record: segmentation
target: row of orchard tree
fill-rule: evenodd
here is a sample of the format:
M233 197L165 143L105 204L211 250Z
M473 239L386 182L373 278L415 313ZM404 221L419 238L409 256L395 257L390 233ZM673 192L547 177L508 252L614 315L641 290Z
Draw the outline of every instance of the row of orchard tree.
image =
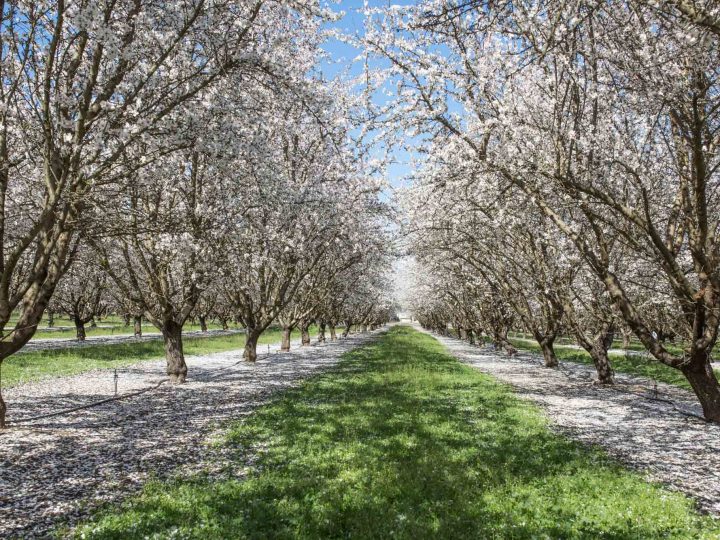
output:
M601 383L614 382L607 351L617 334L634 335L655 360L681 372L692 386L707 419L720 422L720 387L710 363L720 321L720 8L717 2L554 0L544 1L432 0L413 6L370 11L365 45L386 67L374 80L394 84L389 103L376 113L388 123L389 136L412 133L425 157L403 199L407 217L405 234L419 267L414 312L424 324L441 330L452 324L470 339L483 332L501 346L509 346L506 333L513 328L531 332L541 347L548 367L557 364L552 345L560 333L572 335L592 356Z
M170 379L182 383L187 374L182 345L182 327L190 316L209 316L240 321L247 331L246 359L255 361L258 336L278 320L289 329L316 318L330 325L383 322L387 309L383 271L387 263L386 210L377 198L381 185L363 173L366 155L351 143L349 117L355 104L341 84L323 80L317 70L324 21L329 17L311 0L99 0L7 1L1 2L0 55L0 302L0 363L28 343L52 301L82 321L109 301L117 312L147 319L163 333ZM4 425L5 405L0 396L0 426Z
M287 296L285 305L271 323L282 330L281 350L290 351L292 332L297 329L301 334L301 344L306 345L311 342L310 327L316 323L319 342L324 342L328 333L330 340L337 340L339 331L346 338L353 327L363 332L376 327L396 317L396 307L391 297L383 253L376 258L365 261L381 265L379 269L368 270L361 267L350 268L339 274L326 272L320 267L305 276L296 293ZM131 326L135 338L143 337L146 313L136 301L128 299L90 253L90 259L76 259L63 276L49 303L45 320L48 329L56 330L57 315L63 315L73 324L77 341L86 341L88 324L93 328L111 316L115 327L118 317L127 328ZM219 282L213 282L211 287L206 287L186 320L199 327L200 332L208 332L212 322L222 331L231 331L240 326L248 328L241 311L229 295L232 289L225 287ZM257 344L250 343L245 354L251 361Z

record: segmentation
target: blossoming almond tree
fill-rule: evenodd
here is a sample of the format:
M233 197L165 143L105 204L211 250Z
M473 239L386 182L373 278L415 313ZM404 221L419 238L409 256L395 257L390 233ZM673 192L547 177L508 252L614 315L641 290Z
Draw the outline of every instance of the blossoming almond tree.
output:
M377 202L378 184L359 174L354 156L347 146L347 130L339 120L338 111L328 95L318 95L304 107L290 102L278 108L283 121L261 128L262 151L245 162L242 174L235 179L244 182L242 199L237 204L244 209L238 215L225 268L225 294L247 329L245 358L249 361L255 361L257 339L277 318L302 289L321 283L323 274L329 277L361 260L363 251L362 234L365 217Z
M0 37L0 118L0 238L3 259L0 263L0 330L6 331L12 313L17 310L18 320L0 343L0 362L29 341L62 274L68 252L88 197L100 186L111 184L128 173L117 169L117 163L142 143L145 155L132 164L136 170L177 143L172 136L173 111L238 68L259 65L259 57L249 43L259 43L263 30L283 20L288 10L277 11L278 3L263 0L235 1L174 0L160 3L143 0L98 1L61 0L57 1L2 1ZM4 424L5 406L0 397L0 427ZM312 7L295 1L298 8Z
M87 247L78 245L71 253L68 262L70 269L65 272L56 289L49 305L52 310L57 313L63 313L73 320L75 326L77 341L84 341L86 337L85 325L106 314L111 304L111 299L108 289L106 276Z
M710 365L710 354L717 340L720 306L717 205L713 186L718 174L718 53L718 35L697 24L693 29L642 4L553 2L544 4L529 1L495 6L470 4L459 12L451 2L432 2L373 15L373 29L367 34L367 46L392 64L384 79L397 81L398 95L386 117L406 129L418 129L437 138L451 138L463 142L468 158L478 168L477 181L487 187L486 193L502 197L509 185L520 189L572 244L605 288L622 319L657 360L682 372L691 384L708 419L720 421L720 388ZM686 348L682 354L674 354L663 345L652 326L655 316L639 311L640 301L629 285L634 268L616 268L609 252L614 238L631 247L639 265L651 265L666 281L670 294L663 299L684 315L677 328Z
M97 227L101 234L94 244L108 273L118 288L138 305L143 315L161 331L164 339L168 374L172 382L184 383L187 373L182 342L182 328L189 317L196 311L205 291L208 297L218 294L215 282L222 276L217 270L228 255L229 238L236 234L246 192L237 175L243 170L243 164L259 158L263 127L282 121L275 105L303 87L306 68L314 62L318 20L276 5L261 12L251 33L255 40L247 43L248 52L258 57L257 64L236 69L174 112L174 132L162 134L175 140L176 149L158 156L141 170L133 172L132 163L149 155L148 149L142 146L137 156L128 154L122 164L127 172L124 184L102 191L95 207L101 209L97 222L110 217L113 224L109 231L100 223ZM253 211L266 205L267 201L255 200Z

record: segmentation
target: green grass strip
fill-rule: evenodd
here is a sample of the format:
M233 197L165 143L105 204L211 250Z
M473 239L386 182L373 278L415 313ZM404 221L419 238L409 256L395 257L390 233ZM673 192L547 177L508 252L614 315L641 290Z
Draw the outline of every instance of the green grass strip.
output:
M110 508L75 531L78 538L109 539L150 538L363 538L460 538L618 538L717 538L720 530L713 520L695 513L690 499L650 483L611 460L604 452L583 447L549 431L545 417L532 405L517 398L508 387L452 358L436 340L406 327L396 327L377 342L348 353L335 371L314 377L233 425L224 442L236 456L232 469L243 470L248 454L258 457L245 479L211 480L201 477L150 484L119 508Z
M609 358L614 371L620 373L643 377L691 390L691 386L681 372L668 366L645 355L610 353ZM556 355L559 360L589 365L593 365L591 356L585 350L559 345L554 347ZM542 354L538 343L510 338L510 342L513 346L519 349L535 353Z
M161 339L143 341L67 348L25 352L14 355L2 362L2 386L5 388L24 383L48 378L73 375L94 369L119 368L143 361L164 357L164 345ZM185 355L202 355L244 348L246 338L244 333L219 336L184 338L183 343ZM275 344L281 340L281 330L271 329L264 333L259 341L259 345ZM292 338L298 338L301 334L296 329ZM312 327L311 334L315 340L316 328ZM263 346L258 346L258 353L263 354Z

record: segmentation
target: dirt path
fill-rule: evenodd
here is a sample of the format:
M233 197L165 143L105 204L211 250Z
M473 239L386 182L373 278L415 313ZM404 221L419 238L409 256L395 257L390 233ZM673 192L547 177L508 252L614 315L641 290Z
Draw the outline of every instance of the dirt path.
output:
M459 360L512 385L520 396L533 401L545 410L553 427L577 440L599 445L628 465L646 473L651 480L659 481L694 498L702 509L720 517L720 426L707 423L687 413L700 415L701 411L694 396L684 389L658 383L656 397L673 402L656 400L652 383L642 378L617 373L615 388L606 388L591 384L595 376L593 367L561 361L560 369L545 369L541 357L524 352L510 358L456 339L434 335Z
M24 419L104 399L113 395L106 369L14 387L5 391L16 412L9 420L17 423L0 435L0 537L43 537L60 519L75 522L100 502L117 500L139 488L150 474L159 476L203 470L223 463L222 450L208 447L207 443L226 421L249 414L275 391L294 385L301 379L335 364L343 353L372 339L374 334L352 335L347 339L279 353L277 345L264 353L254 366L242 361L242 350L187 358L189 373L188 383L180 386L162 385L139 395L59 416L23 423ZM120 393L152 388L164 379L164 359L135 364L126 374Z

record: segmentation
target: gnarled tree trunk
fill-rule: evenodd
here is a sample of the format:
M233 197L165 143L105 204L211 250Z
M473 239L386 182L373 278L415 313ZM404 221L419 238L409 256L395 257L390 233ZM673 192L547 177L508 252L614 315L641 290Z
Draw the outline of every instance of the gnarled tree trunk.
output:
M81 318L74 317L74 322L76 330L76 337L77 341L85 341L86 338L85 323Z
M472 329L468 329L466 335L467 335L467 339L470 345L471 344L475 344L475 337L474 333Z
M281 346L280 350L284 352L290 351L291 341L292 327L288 326L284 326L282 330L282 337Z
M301 334L301 346L306 346L310 345L311 340L309 332L309 323L302 320L300 324Z
M199 316L199 321L201 332L207 332L208 330L206 318L206 316L202 315Z
M336 329L335 325L333 324L332 323L329 327L330 333L330 340L333 341L337 340Z
M164 341L167 369L167 373L171 382L180 384L185 382L187 374L187 366L184 358L182 338L182 326L173 320L169 320L164 322L161 329Z
M352 325L352 321L348 320L344 321L345 326L342 335L343 338L347 338L351 330Z
M257 359L257 346L259 338L261 333L258 329L254 328L247 328L246 341L244 351L244 357L245 361L250 362L255 362Z
M138 338L142 337L142 315L136 315L134 318L134 337Z
M325 334L326 330L326 324L324 320L319 321L318 330L318 335L317 340L320 344L321 343L325 342L326 338Z
M612 345L615 335L615 330L614 325L610 325L596 337L589 350L592 359L598 375L598 383L603 384L614 384L614 375L608 355L608 351Z
M545 364L545 367L553 368L558 366L558 360L555 353L554 348L554 344L555 336L546 336L538 341L541 348Z
M506 327L502 329L493 329L493 347L497 350L503 350L510 356L514 355L517 351L509 342L507 337L508 331Z
M590 354L596 369L598 377L598 383L608 385L614 384L614 375L606 348L597 344L591 348Z
M705 418L715 422L720 422L720 388L714 372L706 353L698 352L695 358L692 358L689 364L681 369L683 373L692 387L702 407Z
M604 328L590 341L579 327L575 332L577 341L582 347L590 355L597 372L598 378L597 383L607 385L614 384L614 375L607 352L611 346L615 335L615 330L613 325L609 325Z

